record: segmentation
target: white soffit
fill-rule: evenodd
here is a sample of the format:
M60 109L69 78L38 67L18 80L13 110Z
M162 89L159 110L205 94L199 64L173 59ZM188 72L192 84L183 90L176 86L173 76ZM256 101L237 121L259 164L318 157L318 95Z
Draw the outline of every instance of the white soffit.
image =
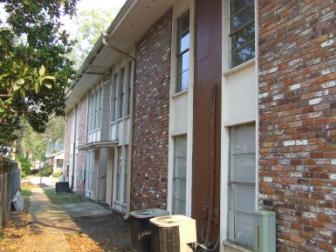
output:
M129 54L136 44L152 25L156 21L171 7L174 1L170 0L128 0L106 32L106 42ZM108 46L103 44L103 37L101 36L87 57L78 73L77 79L72 83L66 95L66 113L72 109L88 91L100 81L103 77L108 75L113 65L126 56L114 49Z

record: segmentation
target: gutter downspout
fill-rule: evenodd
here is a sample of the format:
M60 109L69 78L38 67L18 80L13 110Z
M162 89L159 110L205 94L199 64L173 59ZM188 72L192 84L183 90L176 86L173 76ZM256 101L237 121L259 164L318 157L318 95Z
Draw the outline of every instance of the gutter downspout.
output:
M124 214L123 218L127 220L130 216L130 201L131 203L130 194L131 190L132 170L132 166L133 160L132 156L133 148L133 106L134 93L135 77L136 62L135 57L132 63L132 70L131 83L130 82L131 88L131 92L130 97L131 95L130 102L130 125L131 123L129 135L130 134L129 138L128 157L128 168L127 166L128 172L127 191L128 191L127 196L126 204L127 204L125 216Z
M77 119L78 109L78 105L76 105L75 110L75 114L74 131L74 142L72 147L73 149L73 160L72 165L71 182L71 190L75 189L74 188L74 176L76 161L76 146L77 130Z

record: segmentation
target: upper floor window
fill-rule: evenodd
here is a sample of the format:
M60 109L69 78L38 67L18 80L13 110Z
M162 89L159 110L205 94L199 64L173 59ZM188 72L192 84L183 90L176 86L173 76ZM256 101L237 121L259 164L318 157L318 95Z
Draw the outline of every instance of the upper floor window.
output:
M111 121L114 122L119 119L129 115L130 111L131 98L132 80L132 62L130 61L117 71L113 76L112 90L111 99Z
M231 67L237 66L255 57L255 25L254 18L255 20L254 5L254 0L230 0L230 27L231 49Z
M95 130L101 127L101 115L102 105L101 107L102 99L102 87L97 88L99 89L93 89L95 90L91 91L89 98L89 124L88 122L89 127L89 131Z
M127 100L126 107L127 105L126 111L126 115L129 115L130 114L131 102L131 88L132 72L132 64L131 60L128 64L127 82L126 85L127 83Z
M189 60L190 52L189 54L190 40L190 29L189 12L185 12L177 21L177 56L176 54L177 60L177 77L176 92L187 90L189 85Z

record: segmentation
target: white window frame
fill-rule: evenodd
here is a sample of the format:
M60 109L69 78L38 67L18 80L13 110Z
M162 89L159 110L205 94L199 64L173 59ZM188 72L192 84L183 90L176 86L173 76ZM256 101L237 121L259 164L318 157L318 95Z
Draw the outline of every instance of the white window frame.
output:
M233 57L234 59L233 52L235 50L237 50L237 48L235 48L234 50L232 40L234 39L232 37L245 27L251 25L251 23L254 27L255 30L255 15L253 19L248 22L244 24L239 28L234 31L233 32L232 17L232 11L231 2L235 0L226 0L229 1L227 5L229 10L227 14L228 14L229 24L229 35L228 33L229 39L229 45L230 49L229 56L229 60L230 68L234 68L239 66L255 58L256 51L255 40L250 41L243 45L246 46L249 44L253 44L254 48L253 56L239 63L237 63L233 62ZM256 2L257 1L253 0L254 3L253 10L255 9Z
M111 90L111 94L110 98L111 102L111 124L112 124L124 118L130 117L129 116L131 108L132 89L133 63L131 60L127 60L114 69L115 70L112 75Z
M188 173L187 166L187 156L188 149L187 142L187 134L182 134L184 135L179 135L174 137L174 155L173 172L173 176L172 181L173 185L172 192L172 214L179 214L186 215L187 209L187 177ZM181 188L176 188L174 183L178 181L183 184L183 179L184 180L185 188L184 187L185 192L184 199L180 198L175 198L176 190L177 189L183 189ZM177 139L179 138L184 138L185 142L185 156L177 156ZM180 200L184 200L185 205L184 206L184 211L182 212L175 211L175 206L174 202ZM179 175L175 173L177 168L179 169L180 168L184 169L185 176L184 179L183 178L178 176ZM184 158L185 166L183 167L177 167L177 163L178 159L181 159Z
M94 193L94 183L95 179L94 174L94 159L95 159L93 150L90 150L86 152L86 160L85 179L85 195L89 198L93 199Z
M177 18L175 22L176 24L175 34L176 38L175 40L176 46L175 45L176 55L176 78L175 93L183 92L184 91L188 90L190 83L189 75L190 71L190 59L191 55L190 51L191 43L191 31L190 26L191 22L190 17L191 17L190 12L190 10L188 9L180 15ZM183 50L181 50L180 46L182 38L186 36L184 35L188 35L189 39L189 43L188 47ZM188 19L188 28L182 31L179 29L181 29L180 24L182 19L186 17L187 15ZM184 55L188 55L188 68L187 70L183 70L183 63L179 61L183 60L183 56L186 56ZM184 73L187 72L188 74L188 82L186 87L183 86L183 73Z
M128 145L120 145L114 148L115 153L114 158L114 164L115 170L114 168L113 182L114 186L113 187L113 208L120 212L125 212L127 203L128 191L128 180L129 174L128 174L130 162L129 161L129 149Z
M256 172L257 168L256 163L256 145L255 141L253 145L254 149L253 152L246 152L237 153L233 151L233 131L241 129L248 128L254 132L253 139L256 140L255 124L245 124L241 125L235 126L229 128L229 148L228 181L227 189L228 195L228 217L227 215L228 240L241 246L249 249L253 249L253 219L254 211L256 208L255 196L256 192ZM245 176L249 172L244 173L240 173L238 177L233 178L233 169L237 169L239 167L235 166L234 159L243 159L248 157L252 158L250 165L252 164L254 169L251 173L253 177L249 177L250 180L247 180ZM250 226L245 227L244 233L236 234L236 216L240 216L238 215L244 216L250 220ZM233 196L239 191L238 188L243 189L251 188L253 190L252 195L253 195L251 201L247 200L242 201L238 198ZM238 209L246 206L246 204L251 208L250 211L246 210ZM246 239L246 230L248 231L250 228L250 233L247 233L247 237L248 235L251 243L245 242L249 239ZM238 236L244 236L245 234L245 239L242 239ZM237 218L237 220L242 218ZM249 205L248 203L253 204Z
M95 87L89 92L88 101L88 123L87 127L88 131L88 142L91 142L98 141L100 137L100 133L102 121L102 110L103 90L103 86L100 84Z

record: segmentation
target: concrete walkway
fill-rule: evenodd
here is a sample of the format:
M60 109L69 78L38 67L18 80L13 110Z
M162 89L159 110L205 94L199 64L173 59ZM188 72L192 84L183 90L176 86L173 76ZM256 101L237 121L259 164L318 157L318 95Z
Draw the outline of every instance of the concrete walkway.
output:
M71 251L63 233L70 231L76 231L80 232L81 230L74 221L70 217L98 216L111 214L112 211L98 204L91 202L76 203L72 204L56 205L51 203L41 188L33 188L30 198L30 205L28 210L32 218L32 229L37 238L29 242L29 244L22 244L22 251L36 251L34 252L57 251L67 252ZM37 237L43 237L43 241L42 241Z

